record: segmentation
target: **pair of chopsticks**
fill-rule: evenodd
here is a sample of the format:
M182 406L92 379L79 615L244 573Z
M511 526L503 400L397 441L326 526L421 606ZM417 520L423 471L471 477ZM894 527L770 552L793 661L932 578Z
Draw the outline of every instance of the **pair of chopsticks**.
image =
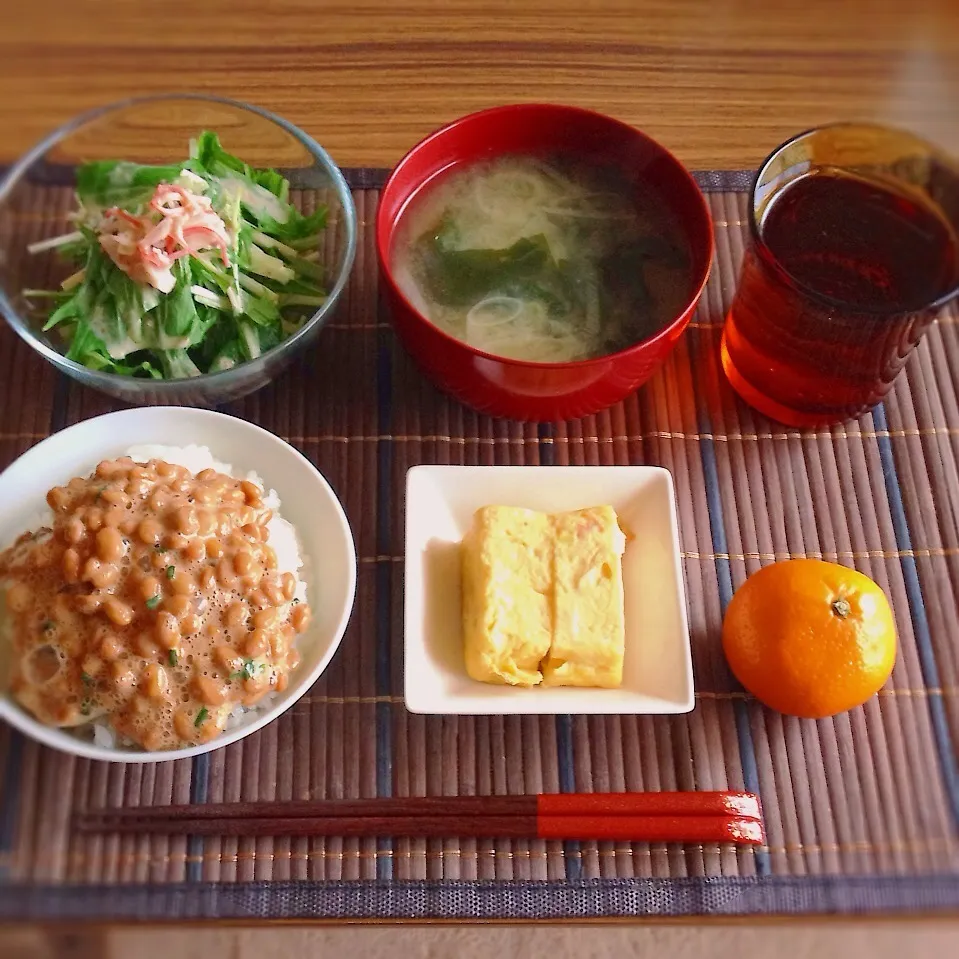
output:
M651 793L564 794L474 797L424 797L183 805L95 810L80 813L73 822L77 831L171 835L272 836L478 837L645 841L654 842L763 844L764 840L761 806L755 794L728 792L655 792Z

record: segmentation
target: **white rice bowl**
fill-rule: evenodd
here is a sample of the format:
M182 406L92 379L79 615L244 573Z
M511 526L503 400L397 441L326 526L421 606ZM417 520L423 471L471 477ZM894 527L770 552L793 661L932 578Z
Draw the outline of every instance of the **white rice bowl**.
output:
M0 496L13 507L0 519L0 548L6 548L21 532L50 524L52 515L44 500L47 490L76 476L89 476L101 460L129 456L140 463L154 458L185 467L195 474L207 468L256 483L264 492L263 501L273 512L267 541L277 554L278 569L297 576L296 599L310 602L313 615L311 627L296 641L301 660L283 693L269 693L251 707L235 706L223 732L207 744L151 753L119 737L104 718L69 730L43 725L5 693L0 693L0 715L35 739L79 755L124 762L171 760L199 754L231 743L266 724L293 704L317 679L333 655L346 628L355 593L356 557L348 522L332 490L312 464L282 440L248 422L205 410L164 407L116 413L84 422L52 436L23 455L0 476ZM158 440L186 436L205 439L211 444L122 443L123 433L131 439L148 435ZM0 664L7 659L9 627L0 604ZM265 481L257 471L245 468L255 462L262 470L273 469ZM281 499L277 487L282 487L289 513L281 516ZM103 424L94 443L89 442L93 424ZM216 459L213 449L229 458L232 462ZM122 445L101 439L112 435ZM53 456L57 447L63 448L63 456ZM0 691L5 685L0 667ZM149 430L150 420L160 429ZM90 449L98 450L91 462ZM60 469L53 462L64 461Z

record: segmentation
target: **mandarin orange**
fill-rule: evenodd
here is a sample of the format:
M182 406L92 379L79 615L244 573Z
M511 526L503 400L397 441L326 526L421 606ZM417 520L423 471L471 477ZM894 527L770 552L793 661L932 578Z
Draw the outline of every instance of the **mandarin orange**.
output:
M896 632L892 611L883 590L867 576L846 567L814 559L795 559L778 562L759 570L738 589L728 607L723 623L722 638L724 650L733 673L744 687L766 705L782 713L808 718L824 718L861 705L883 686L891 674L896 654Z

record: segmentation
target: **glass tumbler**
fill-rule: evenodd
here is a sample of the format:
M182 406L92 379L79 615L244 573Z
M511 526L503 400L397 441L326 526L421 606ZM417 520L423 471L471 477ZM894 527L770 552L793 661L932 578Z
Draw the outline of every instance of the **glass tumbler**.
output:
M722 337L721 358L728 381L744 400L769 417L795 427L814 427L853 419L881 400L932 320L959 290L959 164L912 134L872 125L839 124L804 132L777 148L760 167L752 188L750 221L751 241Z

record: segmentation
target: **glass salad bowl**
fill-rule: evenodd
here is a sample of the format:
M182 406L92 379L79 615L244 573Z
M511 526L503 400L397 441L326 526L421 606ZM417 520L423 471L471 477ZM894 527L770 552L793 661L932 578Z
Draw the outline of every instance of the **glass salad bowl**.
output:
M132 404L216 406L263 387L312 344L343 293L356 252L356 211L347 182L326 152L306 133L267 110L217 97L173 95L129 100L92 111L66 124L20 159L0 181L0 310L19 336L59 370L86 385Z

